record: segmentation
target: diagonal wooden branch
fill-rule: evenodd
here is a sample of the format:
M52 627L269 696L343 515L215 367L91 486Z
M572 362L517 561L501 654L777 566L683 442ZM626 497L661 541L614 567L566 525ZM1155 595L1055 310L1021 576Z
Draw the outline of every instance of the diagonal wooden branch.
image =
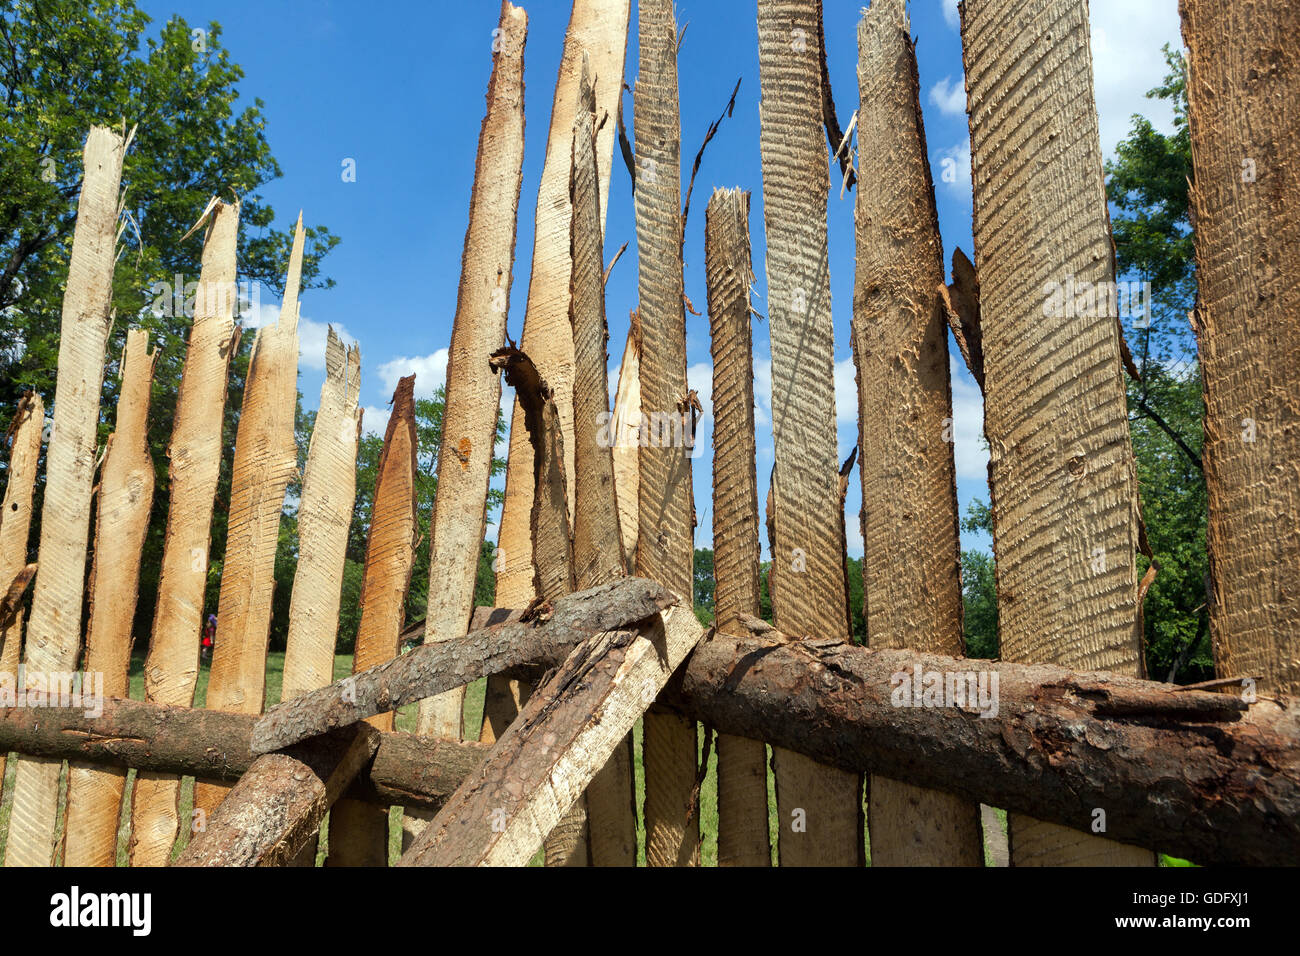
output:
M704 633L688 606L675 605L637 630L612 630L596 635L573 650L559 670L535 691L518 719L492 749L481 768L466 780L402 859L399 865L525 865L558 821L575 802Z
M657 583L637 578L629 578L573 594L542 606L528 619L494 624L460 638L431 642L395 659L273 707L257 723L252 742L254 753L265 753L396 708L473 680L529 663L560 664L575 645L600 632L630 626L671 605L673 597Z
M363 722L302 743L283 752L263 755L249 768L175 862L175 866L277 866L292 862L311 841L326 813L377 752L379 731Z

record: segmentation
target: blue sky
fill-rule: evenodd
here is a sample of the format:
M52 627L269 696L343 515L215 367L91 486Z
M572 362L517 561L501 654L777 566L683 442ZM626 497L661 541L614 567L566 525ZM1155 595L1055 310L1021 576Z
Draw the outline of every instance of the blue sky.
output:
M194 26L220 21L224 44L246 73L240 93L265 100L268 139L285 175L261 190L276 211L278 228L289 228L300 207L307 222L325 224L343 240L324 265L337 287L304 294L299 388L307 408L318 404L327 323L361 346L365 426L381 433L396 378L415 371L418 393L428 394L443 382L480 126L500 5L492 0L434 3L255 0L139 0L158 23L177 13ZM684 193L691 158L740 77L736 108L709 146L697 178L685 240L685 292L704 311L704 207L714 186L750 189L756 309L767 312L759 147L757 30L754 0L680 0L677 25L689 24L679 58ZM912 0L910 12L946 262L956 246L971 255L970 156L956 0ZM1094 70L1103 150L1108 156L1127 130L1131 113L1142 112L1164 131L1171 129L1168 109L1143 97L1165 73L1161 45L1180 43L1176 0L1092 0ZM533 221L555 82L570 6L562 0L524 2L530 20L525 55L525 149L509 327L516 340L522 329L533 243ZM849 334L854 266L853 193L839 198L837 170L828 206L831 290L836 339L837 424L841 459L857 441L856 400ZM607 286L612 386L636 293L637 264L632 197L627 173L616 156L608 207L606 261L625 242L630 243ZM971 498L987 498L979 391L951 345L959 502L964 511ZM706 405L694 475L699 547L711 542L710 361L707 315L687 315L688 378ZM856 55L857 0L825 0L828 64L841 126L857 108ZM765 496L772 455L768 329L754 322L759 496ZM857 518L861 497L856 468L848 495L849 554L863 553ZM637 70L636 11L634 2L624 80L633 86ZM943 159L953 158L958 181L943 182ZM344 160L355 161L355 182L342 180ZM964 546L989 547L984 536L964 535ZM262 295L262 309L273 319L279 306ZM631 99L623 100L630 130ZM495 541L495 513L487 533Z

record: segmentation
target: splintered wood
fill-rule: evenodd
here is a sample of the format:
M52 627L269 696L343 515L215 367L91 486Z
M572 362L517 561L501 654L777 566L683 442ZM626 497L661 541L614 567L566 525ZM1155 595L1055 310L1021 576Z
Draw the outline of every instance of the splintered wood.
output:
M107 340L111 324L112 286L121 174L126 145L124 138L106 127L91 127L83 152L83 176L62 313L53 422L46 455L46 476L36 577L23 657L28 677L74 670L79 652L87 550L98 437L99 405ZM5 865L50 866L53 860L61 762L19 756L5 858Z
M128 698L128 677L141 557L153 499L155 472L147 441L147 423L156 352L148 351L148 334L139 328L128 331L121 367L122 380L115 430L109 437L100 476L88 630L83 670L88 674L102 674L102 693L107 697ZM69 766L64 866L115 866L120 806L126 779L126 770L113 770L75 762Z
M871 147L860 152L856 221L857 268L853 320L853 350L857 366L861 454L863 581L868 645L875 647L907 647L956 657L962 654L962 596L946 322L939 287L943 281L942 251L921 115L916 64L904 0L875 0L858 27L860 101L858 136ZM869 818L872 865L982 865L984 851L977 805L954 796L876 775L870 779Z
M761 145L772 364L772 421L775 449L775 535L772 565L779 583L772 597L776 624L794 635L813 631L848 640L834 400L834 348L827 251L828 156L823 133L823 110L818 32L820 0L759 0L758 9ZM863 858L861 778L817 765L799 753L775 752L780 862L784 865L858 865Z
M990 447L990 488L997 573L1001 657L1137 675L1141 670L1136 566L1138 500L1121 365L1119 325L1112 310L1067 307L1063 290L1084 282L1112 289L1115 277L1093 90L1087 0L1025 0L1011 17L1001 0L966 0L962 21L974 187L974 235L985 370L985 431ZM1153 853L1013 816L1011 826L1012 865L1154 864Z
M157 599L145 669L145 698L152 703L187 707L192 706L199 667L199 638L203 625L204 598L207 581L211 524L223 450L222 428L226 402L229 364L238 346L239 334L234 322L235 301L222 291L235 287L239 204L214 203L203 246L199 289L189 338L168 453L170 464L168 517ZM181 781L177 777L140 770L133 785L130 860L132 866L166 866L179 831L178 805Z
M305 234L300 213L297 221L280 315L277 324L259 329L252 348L237 434L232 470L227 545L222 571L216 640L205 705L210 709L260 714L264 703L266 657L270 628L275 559L286 488L297 472L297 451L294 435L297 389L299 292ZM195 782L194 807L210 815L229 789L224 783Z
M537 688L519 716L493 748L481 768L467 779L404 855L399 865L524 865L580 795L704 633L687 606L673 606L638 630L612 630L596 635L578 646L549 680Z
M1187 88L1194 177L1190 192L1196 232L1198 302L1193 318L1199 341L1206 400L1204 463L1209 501L1210 631L1219 676L1258 678L1260 691L1291 695L1300 693L1300 446L1300 329L1293 310L1300 295L1300 228L1295 217L1300 198L1300 175L1292 157L1300 130L1300 64L1293 41L1300 30L1300 7L1284 2L1220 4L1182 0L1183 34L1189 51Z
M713 517L715 627L726 634L732 631L742 614L758 616L760 609L760 559L756 472L752 345L749 288L753 280L749 235L750 196L740 189L715 190L706 208L706 273L713 367L712 393L714 414ZM718 737L718 865L723 866L770 866L766 746L763 742L721 733Z

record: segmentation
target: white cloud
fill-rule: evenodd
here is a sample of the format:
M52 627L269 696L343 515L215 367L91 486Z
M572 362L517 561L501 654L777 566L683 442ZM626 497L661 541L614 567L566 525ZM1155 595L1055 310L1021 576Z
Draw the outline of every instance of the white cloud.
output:
M384 394L390 397L401 378L411 374L416 374L415 391L415 398L431 398L439 386L445 383L449 349L441 348L428 355L411 357L401 356L379 365L376 370Z
M380 406L364 406L362 426L364 435L375 435L382 438L386 431L388 420L391 414L390 409Z
M966 116L966 94L964 82L960 80L953 82L951 76L946 76L930 89L928 98L930 103L938 108L942 114L950 116Z
M771 425L771 404L772 386L771 363L770 358L754 356L754 382L755 416L756 426Z
M1148 99L1144 94L1161 82L1167 70L1161 48L1167 42L1175 49L1182 48L1177 0L1152 0L1136 3L1131 0L1092 0L1090 6L1093 71L1103 156L1112 156L1115 145L1128 134L1134 112L1146 116L1157 129L1167 133L1172 131L1172 111L1165 101Z
M982 395L977 385L959 366L955 358L950 360L952 383L954 457L956 477L959 481L963 479L982 481L987 480L988 451L983 442L983 430L984 420Z
M858 397L856 381L856 370L852 356L834 362L834 384L836 419L837 424L857 423L858 415Z
M969 140L966 139L950 147L940 150L937 155L933 176L935 181L939 183L953 196L969 202L972 197L971 174L971 153Z
M956 29L960 29L960 17L958 9L958 0L942 0L943 15L945 20L949 27Z
M321 371L325 369L326 348L328 324L304 318L299 323L300 367ZM346 346L357 345L357 340L342 324L333 326L335 331Z

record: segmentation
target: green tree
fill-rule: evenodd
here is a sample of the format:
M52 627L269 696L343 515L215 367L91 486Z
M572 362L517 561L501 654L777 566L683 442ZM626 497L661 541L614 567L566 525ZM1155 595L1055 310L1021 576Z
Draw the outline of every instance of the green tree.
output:
M964 549L961 555L961 576L963 599L963 633L966 656L974 658L996 658L999 654L995 564L993 556L979 549ZM966 514L961 523L961 531L992 534L992 514L988 504L975 498L968 505Z
M1134 116L1129 136L1117 146L1115 159L1106 164L1118 271L1121 279L1149 284L1148 309L1124 317L1126 339L1134 345L1137 378L1128 380L1130 425L1148 539L1159 568L1143 607L1146 668L1152 679L1200 680L1213 675L1205 608L1208 565L1205 537L1207 499L1201 459L1203 440L1203 389L1194 338L1186 318L1196 297L1195 263L1188 191L1193 173L1187 115L1186 66L1181 54L1166 46L1167 77L1147 95L1172 106L1174 131L1166 136L1142 116ZM1141 560L1138 573L1146 571L1146 559Z
M153 612L168 506L167 450L190 324L184 309L170 308L172 295L199 278L203 229L183 239L213 196L242 201L238 278L250 297L267 302L282 295L291 235L271 227L276 215L257 190L282 174L266 140L262 100L238 108L243 72L222 44L218 22L195 28L178 16L149 33L150 19L130 0L16 0L0 13L0 150L0 421L10 420L22 389L34 389L53 405L63 292L81 181L81 150L90 125L107 124L135 133L124 161L121 251L114 276L113 303L117 318L109 346L101 408L101 438L108 436L118 392L118 363L128 326L147 329L158 351L150 414L149 442L158 474L153 513L144 550L136 633L147 636ZM231 456L253 335L248 333L233 359L224 430L225 448L213 527L213 556L224 554ZM303 270L303 290L333 285L321 272L321 260L338 241L324 226L309 227ZM220 564L211 573L214 609Z

